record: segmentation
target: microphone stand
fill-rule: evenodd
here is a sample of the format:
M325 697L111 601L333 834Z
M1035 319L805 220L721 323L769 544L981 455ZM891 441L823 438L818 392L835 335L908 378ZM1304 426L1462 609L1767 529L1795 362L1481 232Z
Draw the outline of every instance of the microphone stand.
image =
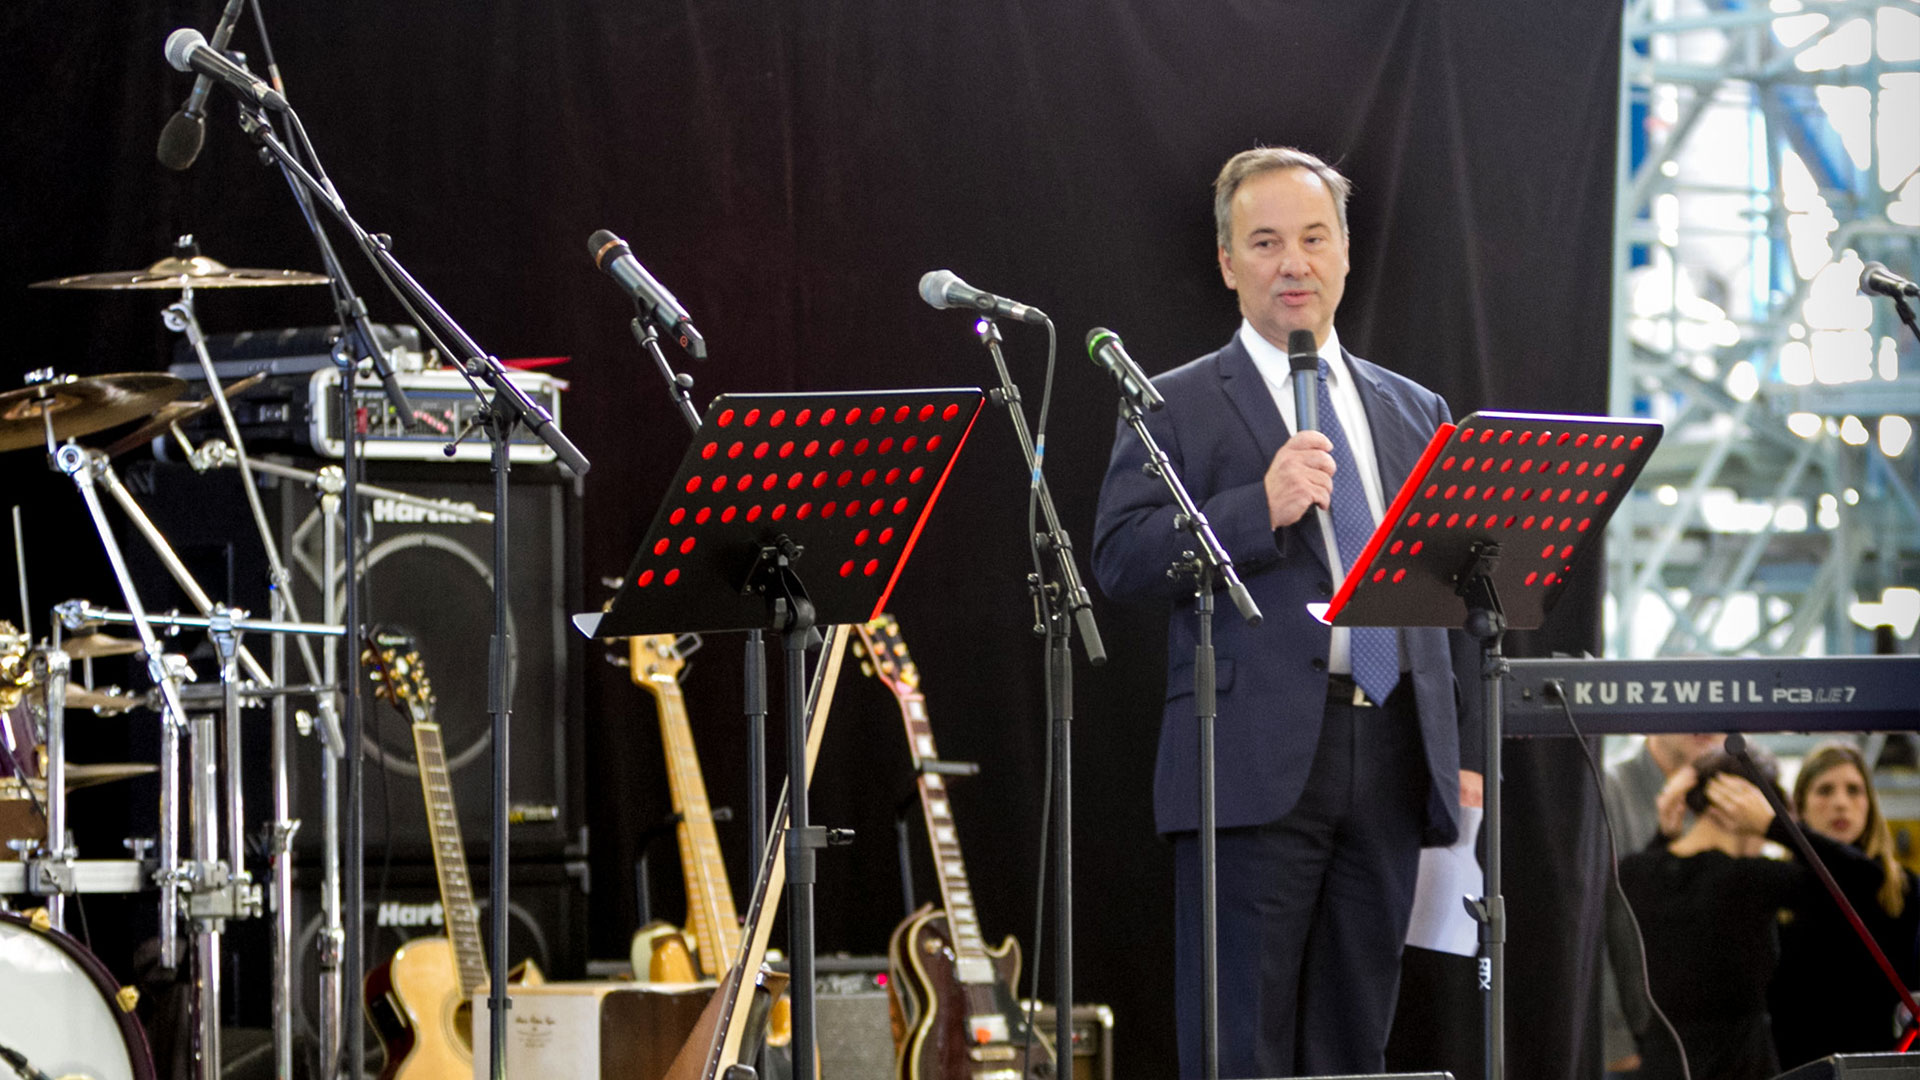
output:
M1196 550L1184 552L1171 568L1173 574L1194 576L1197 625L1195 679L1195 703L1199 734L1202 898L1201 904L1202 1030L1203 1077L1214 1080L1219 1076L1218 1020L1217 877L1215 774L1216 662L1212 641L1215 579L1225 581L1233 604L1249 625L1258 625L1263 617L1210 525L1145 423L1145 410L1132 394L1123 393L1119 410L1148 453L1147 471L1161 478L1177 506L1175 529L1191 534Z
M761 865L767 830L766 778L767 772L765 723L768 716L764 630L756 626L747 631L744 656L744 711L748 724L749 783L748 802L749 867ZM646 305L635 299L636 314L629 325L637 343L649 354L667 386L668 392L693 434L698 435L701 419L691 400L692 375L675 372L660 345L659 323ZM763 1077L770 1075L763 1057L759 1074ZM762 1056L768 1052L763 1044Z
M556 426L551 414L510 381L503 366L463 329L392 254L390 237L370 235L350 214L331 184L311 174L277 138L263 114L242 108L242 129L350 233L394 294L447 356L460 358L460 369L484 404L480 418L490 438L494 491L494 620L489 652L489 710L492 720L493 785L489 911L491 952L496 970L490 981L490 1066L493 1080L504 1080L508 1001L504 973L507 960L507 836L510 711L507 661L513 650L508 632L510 440L515 427L524 423L575 475L584 475L591 463ZM359 753L349 755L350 841L358 837L361 808L354 780ZM362 886L362 851L355 846L349 866L349 906L361 903L352 886ZM358 717L349 713L349 745L358 748ZM288 124L307 143L296 112L287 108ZM352 1043L363 1045L362 1027L352 1027ZM352 384L352 368L342 373L343 393ZM356 1079L364 1067L358 1056L349 1065ZM364 919L364 910L354 905L351 926ZM342 412L343 425L352 413L350 398ZM492 391L490 396L479 386L483 381Z
M1073 991L1071 773L1072 671L1070 643L1075 622L1079 625L1089 664L1101 667L1107 658L1073 554L1070 538L1060 523L1022 407L1019 390L1011 380L1001 347L1002 337L994 318L985 314L976 322L976 335L989 352L1001 384L989 394L994 403L1005 408L1013 424L1031 480L1032 496L1039 506L1046 526L1031 537L1037 565L1052 561L1052 575L1041 571L1028 575L1028 586L1036 607L1036 631L1044 634L1047 644L1049 697L1048 710L1051 741L1054 831L1057 841L1054 864L1056 939L1056 1004L1055 1055L1066 1054L1071 1062Z

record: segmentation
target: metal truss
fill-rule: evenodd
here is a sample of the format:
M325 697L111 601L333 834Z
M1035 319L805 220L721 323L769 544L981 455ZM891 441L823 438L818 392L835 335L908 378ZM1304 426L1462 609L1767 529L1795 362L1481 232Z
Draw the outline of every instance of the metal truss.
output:
M1871 653L1874 634L1854 617L1893 587L1920 586L1920 346L1895 318L1890 301L1854 295L1862 262L1879 261L1910 277L1920 270L1920 0L1785 0L1737 5L1726 0L1627 0L1622 25L1610 402L1614 415L1652 416L1667 423L1665 440L1608 534L1608 651L1613 655Z

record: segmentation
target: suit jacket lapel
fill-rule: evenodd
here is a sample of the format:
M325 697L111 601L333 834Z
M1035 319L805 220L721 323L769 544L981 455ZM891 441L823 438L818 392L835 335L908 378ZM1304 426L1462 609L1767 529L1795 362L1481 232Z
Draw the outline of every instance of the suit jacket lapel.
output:
M1218 366L1223 393L1246 425L1257 446L1263 471L1289 437L1288 429L1275 404L1272 392L1237 335L1219 354ZM1305 543L1323 567L1331 567L1317 520L1311 514L1287 529L1296 541Z
M1401 486L1418 462L1427 442L1429 433L1422 433L1416 426L1417 411L1385 381L1380 379L1373 365L1343 350L1348 369L1354 374L1356 389L1367 415L1382 487L1383 505L1390 505Z

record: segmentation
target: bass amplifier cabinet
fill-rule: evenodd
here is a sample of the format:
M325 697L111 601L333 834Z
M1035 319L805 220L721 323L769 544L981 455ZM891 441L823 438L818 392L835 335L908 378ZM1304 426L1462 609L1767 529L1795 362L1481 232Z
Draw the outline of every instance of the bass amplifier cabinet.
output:
M1072 1043L1072 1080L1114 1080L1114 1019L1110 1006L1099 1004L1077 1004L1073 1007L1070 1027ZM1057 1009L1052 1005L1044 1005L1036 1011L1036 1023L1040 1030L1051 1036L1056 1031Z
M1858 1077L1868 1080L1920 1080L1920 1054L1876 1053L1872 1054L1846 1054L1832 1056L1798 1066L1780 1075L1776 1080L1835 1080Z
M434 717L441 726L455 802L471 862L484 862L491 801L491 717L488 711L488 650L493 618L492 525L388 499L363 499L359 515L363 622L411 635L437 698ZM577 784L584 771L580 656L565 620L579 605L579 498L557 468L516 467L510 483L510 797L517 811L513 847L553 852L576 840L585 802ZM209 594L266 616L266 562L234 471L199 474L184 466L153 462L128 475L128 485ZM431 852L410 726L403 714L364 691L373 684L363 678L364 822L369 883L382 859L428 862ZM260 475L270 524L274 525L302 618L323 621L327 594L344 603L341 567L326 567L326 532L315 494L300 483ZM491 509L493 480L484 465L368 462L366 481L459 509ZM324 837L322 749L318 736L294 736L289 749L289 794L300 825L293 844L304 862L316 857ZM136 536L126 540L149 610L192 607ZM264 725L258 725L247 776L249 813L267 804ZM204 677L213 659L203 636L182 634L172 647L193 656ZM272 641L254 633L244 643L266 664ZM289 679L306 682L301 658L289 647ZM356 641L341 658L358 666L361 643ZM346 807L345 768L338 768L340 806Z

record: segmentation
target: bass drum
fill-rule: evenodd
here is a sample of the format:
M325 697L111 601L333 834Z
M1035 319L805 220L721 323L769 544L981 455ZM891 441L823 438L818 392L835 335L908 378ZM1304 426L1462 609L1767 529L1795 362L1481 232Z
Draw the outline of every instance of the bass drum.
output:
M116 1002L116 986L108 970L83 946L63 933L40 929L15 914L0 912L0 1045L24 1056L37 1069L53 1077L83 1076L95 1080L156 1080L145 1036L136 1018Z

